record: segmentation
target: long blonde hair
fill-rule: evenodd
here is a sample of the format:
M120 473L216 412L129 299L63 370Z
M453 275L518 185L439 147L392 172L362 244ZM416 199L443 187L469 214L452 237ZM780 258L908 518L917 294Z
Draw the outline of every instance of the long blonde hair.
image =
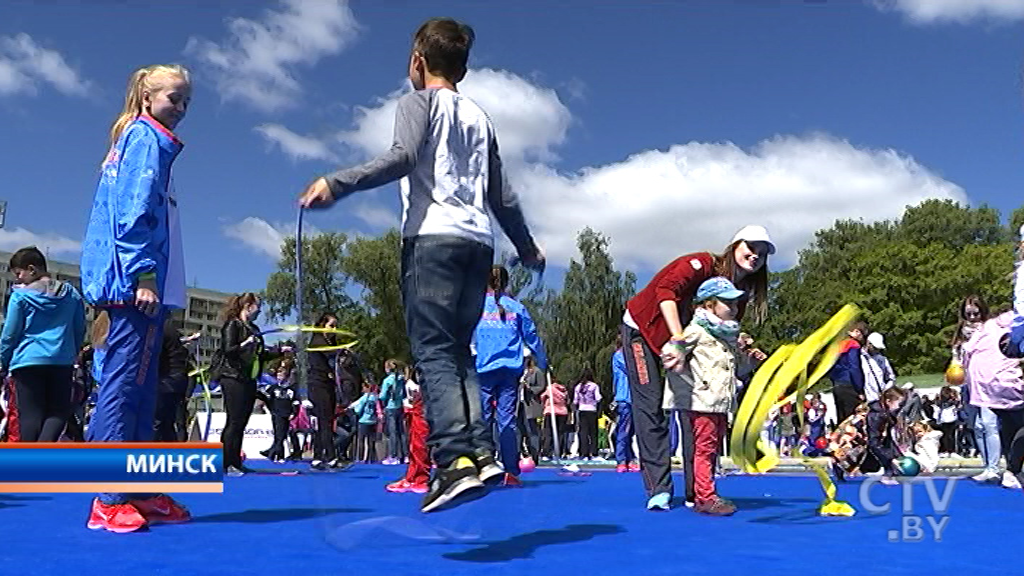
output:
M144 95L147 90L151 91L159 87L162 83L155 79L158 77L175 76L190 84L190 73L184 66L176 64L169 65L154 65L138 69L130 76L123 109L113 124L110 131L110 147L114 146L125 128L133 121L145 112L144 107Z

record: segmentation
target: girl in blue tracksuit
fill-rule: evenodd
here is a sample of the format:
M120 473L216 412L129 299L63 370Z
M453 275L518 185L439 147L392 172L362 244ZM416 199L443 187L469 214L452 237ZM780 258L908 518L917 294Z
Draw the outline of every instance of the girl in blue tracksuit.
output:
M617 472L639 471L639 464L636 460L632 447L634 432L632 417L632 403L627 371L622 344L621 335L616 335L616 350L612 357L612 372L614 387L614 399L617 418L615 446L615 451L617 466Z
M493 266L488 284L488 291L481 319L475 331L473 342L476 353L476 368L479 378L484 426L482 433L490 433L496 407L499 453L506 473L505 484L519 485L519 444L516 425L519 384L524 368L524 344L532 351L539 369L547 371L547 361L543 345L527 309L519 302L504 293L509 283L509 272L503 266Z
M111 130L109 153L104 161L82 248L81 271L83 297L98 310L97 325L103 328L94 342L98 393L96 405L88 430L89 442L145 442L153 439L163 321L168 309L186 307L185 273L176 196L171 183L171 168L183 145L172 131L184 117L192 95L188 71L178 65L148 67L137 70L130 79L124 108ZM134 531L154 522L182 522L191 518L186 509L164 494L100 494L94 501L87 527L121 533Z

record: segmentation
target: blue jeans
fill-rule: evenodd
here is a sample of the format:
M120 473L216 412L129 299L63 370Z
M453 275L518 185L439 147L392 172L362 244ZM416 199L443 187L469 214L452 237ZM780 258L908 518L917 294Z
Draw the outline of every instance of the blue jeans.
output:
M393 409L389 407L386 411L386 424L388 439L388 456L402 460L406 457L407 445L407 441L404 428L404 412L402 408Z
M990 408L980 407L974 423L974 430L977 446L984 462L985 470L998 475L1000 458L1002 454L1000 431L997 415Z
M495 418L495 403L497 413L496 424L500 458L506 472L516 475L520 475L519 458L519 440L516 422L516 411L518 404L518 392L521 373L506 369L479 373L482 413L482 418L490 431L491 423Z
M488 279L493 259L493 249L480 243L452 236L431 235L404 239L401 258L401 285L407 332L423 395L425 412L430 431L427 442L438 468L449 467L458 457L493 453L493 443L481 417L480 393L475 364L470 349L473 333L482 313Z
M159 360L162 345L163 317L149 318L134 307L108 308L110 323L106 344L99 369L97 400L87 433L87 442L151 442L153 438L157 395ZM109 505L150 498L152 494L131 494L112 493L98 495L100 502Z
M616 461L619 464L628 464L635 460L632 444L634 434L632 416L632 408L630 403L622 402L616 402L616 409L618 419L616 425L616 443L615 447Z

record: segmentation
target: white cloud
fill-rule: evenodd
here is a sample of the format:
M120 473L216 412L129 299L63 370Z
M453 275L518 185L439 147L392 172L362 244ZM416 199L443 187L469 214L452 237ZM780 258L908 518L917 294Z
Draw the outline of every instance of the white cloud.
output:
M699 250L721 250L739 228L750 223L766 225L778 247L775 269L793 264L798 250L807 246L818 229L830 227L837 219L862 219L868 222L901 216L905 208L928 198L949 198L966 202L964 190L928 171L912 159L890 150L865 149L826 135L780 136L764 141L748 152L730 143L689 143L662 150L644 151L616 164L585 169L575 174L563 175L546 166L535 165L511 175L523 195L526 214L553 262L564 263L575 254L576 233L588 226L610 237L612 255L624 266L657 269L682 253Z
M91 88L91 83L81 77L77 71L70 67L59 52L41 47L27 34L22 33L12 36L0 36L0 96L19 94L37 94L39 84L46 83L69 96L83 96L88 94Z
M281 247L284 241L285 235L284 229L272 225L265 220L254 217L248 217L241 221L227 226L222 230L226 236L239 241L251 248L271 258L276 261L281 256Z
M862 219L869 222L900 216L906 207L932 197L967 201L965 191L894 150L857 147L830 134L776 135L747 150L730 143L688 142L662 150L644 150L611 165L589 167L568 175L553 168L556 149L565 142L572 115L555 93L506 71L480 70L472 72L459 89L479 102L491 114L506 157L510 180L522 196L527 217L552 262L563 265L575 255L577 232L588 226L610 237L612 254L622 266L656 270L683 252L722 249L741 226L757 223L768 227L779 249L772 268L794 264L798 250L808 245L816 230L829 227L838 219ZM405 91L400 89L377 101L376 106L357 110L354 130L343 134L342 141L368 155L380 152L390 144L395 102Z
M324 57L337 54L356 37L358 26L346 0L281 0L282 7L276 11L267 11L260 21L242 18L228 20L229 38L220 44L200 38L190 38L185 53L196 57L213 72L216 84L224 101L240 101L264 112L275 111L293 104L303 91L291 69L299 65L311 66Z
M880 9L888 11L895 10L903 13L907 18L916 23L925 24L944 22L956 22L963 23L975 20L1015 20L1024 19L1024 0L873 0L873 4Z
M65 255L75 255L81 252L81 242L53 233L38 234L20 227L12 229L0 228L0 250L12 252L24 247L35 246L42 251L52 256Z
M352 214L373 228L386 229L400 226L400 220L399 215L381 205L363 202L356 205L356 207L352 210Z
M336 161L337 157L330 149L328 145L324 140L313 137L300 135L278 124L264 124L255 128L272 146L276 144L281 150L293 160L313 160Z
M224 235L239 242L260 254L267 256L276 262L281 257L281 248L286 238L294 237L297 229L296 221L272 223L262 218L256 217L248 217L240 221L226 225L222 229ZM306 239L319 235L321 231L307 222L303 223L303 235Z
M553 149L564 144L572 118L570 111L561 101L554 90L536 85L508 71L488 69L473 69L459 85L459 91L476 101L488 114L494 123L503 157L507 162L514 163L530 160L550 162L558 159ZM372 155L381 153L392 144L397 99L410 89L406 86L378 100L375 107L356 107L355 129L340 135L342 142Z

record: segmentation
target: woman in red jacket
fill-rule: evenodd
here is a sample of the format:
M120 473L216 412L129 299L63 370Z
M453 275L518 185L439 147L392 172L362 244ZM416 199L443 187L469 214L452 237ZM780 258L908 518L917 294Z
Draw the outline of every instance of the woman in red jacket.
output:
M664 379L661 367L670 370L680 368L684 359L681 349L674 344L679 342L692 314L692 301L700 284L715 275L729 278L737 288L748 293L748 299L740 303L737 320L741 320L748 308L755 322L763 321L767 310L768 256L775 253L775 248L764 226L747 226L738 232L722 255L703 252L689 254L679 257L657 273L646 287L627 303L621 331L623 341L628 343L625 356L632 395L634 426L640 451L641 470L648 498L648 510L667 510L673 493L668 425L663 409ZM684 419L683 435L684 465L686 480L686 501L688 506L694 501L692 432Z

